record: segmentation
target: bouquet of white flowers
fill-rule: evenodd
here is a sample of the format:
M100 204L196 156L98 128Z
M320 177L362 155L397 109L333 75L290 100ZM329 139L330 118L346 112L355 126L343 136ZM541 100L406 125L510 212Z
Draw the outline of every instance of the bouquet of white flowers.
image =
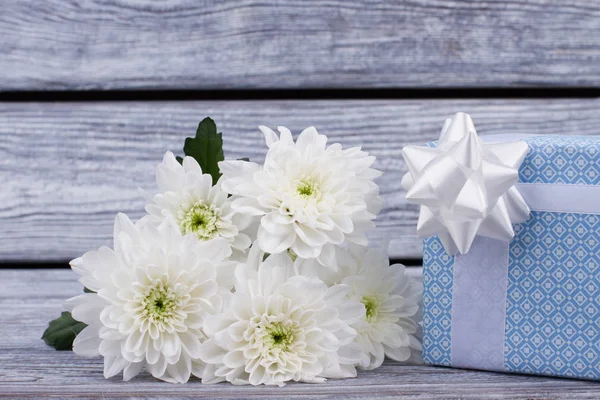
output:
M210 117L200 123L195 137L186 139L183 159L168 151L156 169L157 190L146 207L147 215L133 223L125 214L117 214L114 225L114 246L88 252L70 263L86 292L65 302L68 311L50 324L42 339L57 349L73 349L76 354L89 357L104 356L104 374L106 379L122 372L124 381L133 378L144 368L155 377L169 382L186 383L193 374L205 383L216 383L284 385L288 381L323 382L327 378L355 377L358 369L378 368L386 356L401 362L420 352L421 346L415 335L419 329L421 284L405 275L403 265L389 265L386 248L368 249L367 234L383 204L375 179L382 174L372 167L376 158L358 148L343 149L338 143L327 146L327 138L312 127L303 130L294 142L290 130L279 126L279 135L267 127L261 127L268 149L263 165L243 160L224 160L222 137Z

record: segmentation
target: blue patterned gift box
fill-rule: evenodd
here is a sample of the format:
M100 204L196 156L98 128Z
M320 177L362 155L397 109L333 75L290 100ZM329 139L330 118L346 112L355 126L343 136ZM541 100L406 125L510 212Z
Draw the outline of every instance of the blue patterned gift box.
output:
M515 226L515 237L504 249L497 241L477 236L470 253L453 257L448 255L437 236L424 240L424 316L423 359L429 364L489 370L593 379L600 379L600 137L562 136L527 136L522 138L529 144L530 150L520 169L518 187L532 210L529 220Z

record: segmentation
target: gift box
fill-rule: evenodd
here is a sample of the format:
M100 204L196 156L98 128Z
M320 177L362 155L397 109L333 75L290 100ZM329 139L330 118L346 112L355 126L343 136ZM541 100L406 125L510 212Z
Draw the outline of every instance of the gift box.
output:
M514 238L507 242L477 235L467 253L450 256L438 236L425 239L423 255L424 315L423 359L428 364L476 369L592 379L600 379L600 137L564 136L517 136L510 139L523 139L529 146L529 151L519 169L517 188L532 212L525 222L514 224Z

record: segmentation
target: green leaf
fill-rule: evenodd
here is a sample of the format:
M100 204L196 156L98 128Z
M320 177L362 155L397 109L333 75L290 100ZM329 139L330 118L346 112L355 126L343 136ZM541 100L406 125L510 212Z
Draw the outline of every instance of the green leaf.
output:
M58 350L72 350L73 341L78 334L87 326L85 323L77 321L73 319L70 312L62 312L60 317L50 322L48 327L43 334L42 338L46 344Z
M207 173L211 175L213 180L213 186L217 182L221 174L217 163L224 160L222 134L217 132L217 128L215 123L212 119L207 117L199 123L195 138L188 138L185 140L184 151L185 155L192 157L199 163L202 169L203 173Z
M183 164L183 158L179 156L176 156L176 160L181 164Z
M84 293L96 293L96 292L91 290L86 287L84 287Z

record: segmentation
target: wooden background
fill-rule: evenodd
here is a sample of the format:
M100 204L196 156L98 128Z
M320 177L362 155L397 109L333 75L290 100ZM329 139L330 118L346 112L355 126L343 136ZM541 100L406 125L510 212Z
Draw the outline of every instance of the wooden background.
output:
M387 204L378 221L375 242L388 234L391 240L390 256L417 264L421 256L420 244L415 236L416 208L405 204L399 182L406 169L399 153L403 145L436 139L444 119L457 111L470 112L480 133L524 132L528 133L597 134L600 129L600 2L585 0L442 1L324 0L259 1L137 0L8 0L0 2L0 208L0 263L7 266L60 265L88 250L110 242L113 218L118 210L139 218L144 204L137 188L154 189L154 167L166 150L180 151L184 138L193 134L198 120L211 115L224 133L226 158L249 157L260 162L266 149L257 125L285 125L297 132L311 124L345 146L361 145L378 158L377 167L385 172L379 183Z

